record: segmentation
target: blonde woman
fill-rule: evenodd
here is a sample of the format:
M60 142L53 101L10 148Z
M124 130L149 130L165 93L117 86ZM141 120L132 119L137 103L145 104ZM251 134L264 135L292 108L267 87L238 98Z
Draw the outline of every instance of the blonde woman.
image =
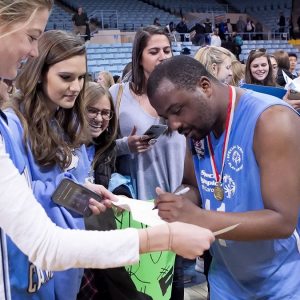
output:
M194 58L204 65L207 70L215 77L220 81L227 84L231 82L232 74L232 62L233 54L228 50L222 47L211 46L207 46L199 49L195 55Z
M104 87L108 89L113 85L115 84L114 79L111 73L107 71L100 71L97 79L97 83L101 84Z
M230 83L231 85L235 86L239 86L243 84L245 79L245 65L241 63L241 62L237 60L233 60L232 63L232 79Z

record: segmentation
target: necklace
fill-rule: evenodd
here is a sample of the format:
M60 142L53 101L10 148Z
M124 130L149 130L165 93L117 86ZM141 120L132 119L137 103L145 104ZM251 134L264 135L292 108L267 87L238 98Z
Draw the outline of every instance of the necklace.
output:
M224 189L222 185L223 177L223 173L225 162L225 158L227 151L229 139L234 114L236 95L235 87L229 86L229 101L227 109L227 113L225 127L225 135L224 139L222 152L221 171L220 173L218 172L215 159L214 152L212 145L210 134L207 136L207 140L210 157L211 166L213 171L214 179L215 177L216 184L213 191L215 199L221 201L224 199Z

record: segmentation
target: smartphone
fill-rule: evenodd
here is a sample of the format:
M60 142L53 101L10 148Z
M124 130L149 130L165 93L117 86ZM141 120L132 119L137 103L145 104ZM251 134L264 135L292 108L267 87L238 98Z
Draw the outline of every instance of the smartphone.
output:
M161 135L167 131L168 126L163 124L159 124L157 125L153 125L149 127L143 135L145 135L149 136L149 140L156 139Z
M89 207L89 199L92 198L100 202L101 202L102 198L100 195L90 190L82 185L76 183L70 179L64 178L60 183L54 192L51 197L54 202L70 210L87 217L91 215L93 211Z

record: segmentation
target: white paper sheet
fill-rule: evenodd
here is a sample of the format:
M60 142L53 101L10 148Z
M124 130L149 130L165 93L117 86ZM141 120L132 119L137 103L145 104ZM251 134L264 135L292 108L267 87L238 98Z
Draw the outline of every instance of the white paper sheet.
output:
M154 202L150 201L146 201L128 198L124 196L116 196L118 197L118 201L113 203L115 206L119 207L128 211L131 211L132 217L135 221L141 222L149 226L153 226L165 223L158 215L158 209L153 210L154 206Z
M296 92L300 92L300 77L298 77L292 80L282 69L282 73L284 78L286 82L285 89L288 90L292 90Z
M154 202L150 201L139 200L125 197L126 196L117 195L118 201L113 203L116 206L128 211L130 211L134 220L140 222L149 226L153 226L165 223L165 221L161 219L158 215L158 209L153 210L154 206ZM216 236L232 230L236 228L240 224L236 224L214 232L212 233Z

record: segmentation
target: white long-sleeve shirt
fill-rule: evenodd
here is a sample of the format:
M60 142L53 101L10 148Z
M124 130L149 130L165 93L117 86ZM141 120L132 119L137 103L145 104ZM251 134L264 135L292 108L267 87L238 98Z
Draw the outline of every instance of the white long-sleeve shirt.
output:
M25 177L19 174L5 150L5 146L0 135L0 230L1 234L0 247L0 257L1 261L0 272L0 299L10 299L7 295L9 288L9 284L7 281L7 260L5 250L5 232L14 242L29 258L31 262L43 269L50 270L62 270L70 268L107 268L136 263L139 259L139 241L137 229L129 229L103 232L74 230L63 229L57 226L49 219L41 205L35 199L26 181Z

